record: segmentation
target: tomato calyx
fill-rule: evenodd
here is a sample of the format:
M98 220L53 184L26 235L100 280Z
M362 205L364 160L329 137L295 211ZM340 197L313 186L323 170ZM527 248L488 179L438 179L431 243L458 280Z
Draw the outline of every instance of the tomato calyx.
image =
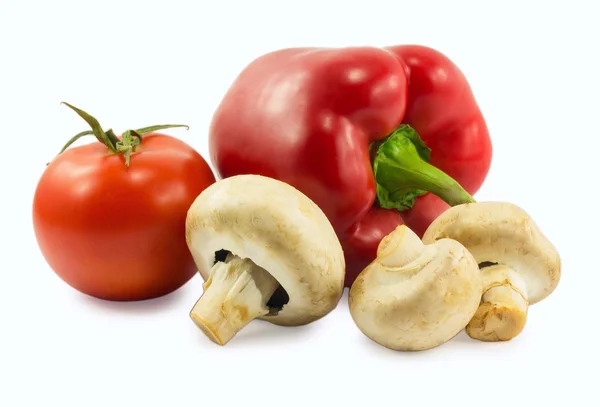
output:
M125 131L120 138L116 136L112 129L104 131L97 119L90 115L86 112L66 102L61 102L78 114L81 118L87 122L91 129L79 133L71 138L63 147L58 155L62 154L66 150L75 142L82 137L90 135L94 135L98 141L106 146L112 154L123 154L125 157L125 165L129 168L131 155L142 142L142 136L155 131L172 128L183 127L189 130L189 126L180 124L157 125L140 128L136 130L130 129Z

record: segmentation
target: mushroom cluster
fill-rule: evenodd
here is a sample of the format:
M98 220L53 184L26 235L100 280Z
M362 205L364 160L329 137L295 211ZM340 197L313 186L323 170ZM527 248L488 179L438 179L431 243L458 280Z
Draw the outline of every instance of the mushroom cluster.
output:
M560 278L561 264L558 252L525 211L514 204L502 202L482 202L458 205L450 208L434 220L421 238L405 225L399 226L380 242L375 259L363 270L350 288L348 301L352 319L361 332L374 341L393 350L411 351L431 349L448 341L464 329L470 337L484 341L505 341L516 337L525 326L529 306L542 300L554 291ZM278 325L293 326L308 324L326 315L336 307L342 295L345 275L344 252L334 229L320 208L304 194L288 184L269 177L248 174L222 179L204 190L189 209L186 222L187 244L204 281L203 293L191 310L190 317L209 339L223 346L254 319L262 319Z
M310 323L326 315L336 307L343 292L345 265L343 251L333 228L320 208L306 196L288 184L271 178L255 175L240 175L218 181L203 191L189 209L186 224L186 240L200 274L204 279L204 292L191 311L190 316L199 328L214 342L223 346L252 320L259 318L279 325L296 326Z
M558 252L526 212L514 204L502 202L483 202L458 205L450 208L432 222L421 240L405 226L400 226L380 242L376 259L358 276L350 291L349 308L355 323L364 334L385 347L396 350L424 350L439 346L464 329L471 338L486 341L506 341L515 337L524 329L528 307L551 295L560 280L561 264Z
M516 337L524 328L527 316L528 307L548 297L556 288L560 279L561 265L559 254L551 242L547 239L533 220L523 209L513 204L504 202L483 202L465 204L451 207L432 222L422 238L425 243L432 243L441 239L451 238L460 242L471 252L480 265L483 284L483 293L478 310L466 328L467 334L473 338L485 341L505 341Z

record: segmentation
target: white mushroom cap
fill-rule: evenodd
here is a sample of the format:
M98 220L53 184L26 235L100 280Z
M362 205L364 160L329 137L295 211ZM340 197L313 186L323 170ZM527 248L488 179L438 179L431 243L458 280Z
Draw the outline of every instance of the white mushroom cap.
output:
M529 304L535 304L550 295L558 285L561 269L561 262L557 250L543 234L527 212L514 204L503 202L480 202L458 205L450 208L433 221L423 236L423 242L429 244L444 238L456 239L468 249L479 263L490 262L506 265L519 274L526 283Z
M255 175L240 175L221 180L207 188L195 201L189 210L186 225L186 239L199 271L206 281L215 263L215 252L225 250L242 259L249 259L276 279L289 295L289 300L280 311L260 317L273 323L283 325L303 325L319 319L335 308L342 294L345 270L344 255L339 241L331 224L318 206L302 193L288 184L271 178Z
M425 350L441 345L463 330L478 308L481 296L482 282L477 263L471 254L459 243L450 239L442 239L426 247L414 232L402 224L382 240L378 248L377 258L361 272L350 289L349 304L351 315L359 329L372 340L388 348L396 350Z

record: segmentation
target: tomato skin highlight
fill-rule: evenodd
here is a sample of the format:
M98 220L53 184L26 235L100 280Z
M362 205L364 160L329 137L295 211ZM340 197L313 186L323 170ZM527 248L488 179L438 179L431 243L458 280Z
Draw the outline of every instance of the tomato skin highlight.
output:
M103 143L96 142L68 149L49 164L38 182L33 201L33 222L36 238L42 253L49 265L59 277L72 287L85 294L102 299L117 301L134 301L155 298L171 293L182 286L194 276L197 270L185 240L185 219L189 208L197 196L215 181L215 176L207 163L199 153L181 140L159 133L148 133L132 156L130 166L126 167L123 154L111 154Z

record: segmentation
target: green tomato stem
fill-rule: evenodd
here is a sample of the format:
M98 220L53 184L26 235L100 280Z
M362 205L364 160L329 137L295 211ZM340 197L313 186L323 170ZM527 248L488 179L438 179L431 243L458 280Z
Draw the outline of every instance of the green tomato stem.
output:
M134 130L139 134L145 134L153 132L160 130L174 128L178 128L185 127L188 131L190 126L178 124L167 124L165 125L158 125L145 127Z
M87 130L79 133L71 138L64 146L59 153L59 155L61 154L67 149L75 142L84 136L91 135L93 134L93 132L89 130Z
M73 110L83 119L89 124L92 129L93 133L98 140L100 142L106 145L111 151L111 152L116 153L116 148L109 136L106 132L104 132L100 124L95 118L84 111L66 102L61 102Z
M84 111L66 102L61 102L73 110L90 125L91 129L77 134L68 141L59 152L58 156L68 149L71 145L82 137L90 135L94 135L98 141L106 146L112 154L124 154L126 167L129 167L131 155L141 143L143 135L159 130L182 127L189 129L189 126L181 124L172 124L148 126L134 130L126 130L120 140L111 129L104 131L99 123L95 118Z
M128 130L123 133L122 139L116 142L117 151L124 154L126 159L126 167L129 167L131 153L135 151L135 147L136 147L142 142L142 137L139 133L134 130Z

